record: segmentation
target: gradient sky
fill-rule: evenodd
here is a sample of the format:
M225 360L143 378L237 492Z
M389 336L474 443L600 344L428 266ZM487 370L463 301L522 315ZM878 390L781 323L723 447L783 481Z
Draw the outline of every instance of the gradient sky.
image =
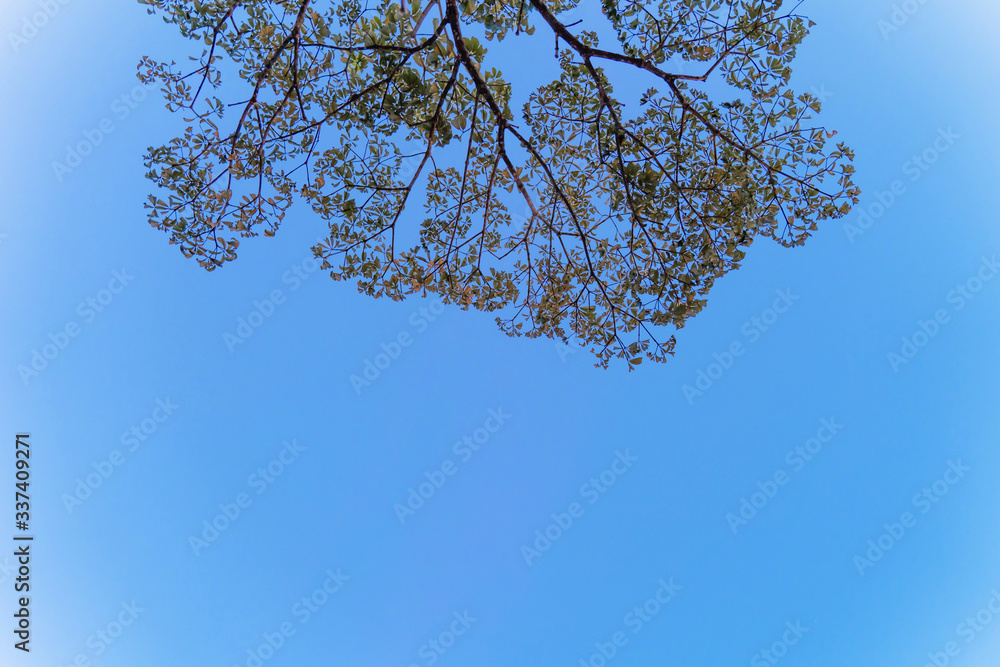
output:
M482 314L437 307L430 300L374 301L301 266L324 225L303 206L295 207L277 237L244 243L239 261L208 275L145 222L142 153L180 127L155 95L135 88L140 55L182 60L191 46L133 1L69 0L24 44L9 40L40 7L36 1L6 0L0 10L4 151L0 224L0 417L4 484L13 484L13 433L32 433L34 635L30 657L11 648L12 581L0 556L1 665L251 666L270 636L261 665L276 666L747 665L828 666L871 664L993 666L1000 651L1000 619L987 610L1000 584L1000 418L1000 280L986 267L1000 252L995 202L1000 78L995 32L1000 8L991 0L928 0L894 32L879 31L894 9L891 1L806 2L801 10L818 22L795 63L795 87L825 95L824 122L855 149L863 203L846 219L825 224L803 248L787 250L761 240L740 269L719 281L705 310L678 335L677 355L666 365L596 370L587 355L544 340L508 339ZM359 394L349 380L402 333L412 342ZM101 123L112 129L78 167L57 176L51 165ZM277 289L280 302L246 341L229 346L224 337ZM412 490L433 479L445 482L411 515L398 512ZM36 377L18 372L52 340L65 343ZM915 335L922 347L904 364L889 363ZM710 366L736 342L744 352L725 369ZM880 539L892 547L869 566L858 561ZM701 395L685 394L702 372L717 376ZM744 525L734 522L744 500L762 505ZM524 556L546 530L558 537L535 556ZM895 201L880 210L879 195L896 187ZM10 518L13 491L4 491L0 509ZM524 62L543 63L551 43ZM794 451L822 445L808 461Z

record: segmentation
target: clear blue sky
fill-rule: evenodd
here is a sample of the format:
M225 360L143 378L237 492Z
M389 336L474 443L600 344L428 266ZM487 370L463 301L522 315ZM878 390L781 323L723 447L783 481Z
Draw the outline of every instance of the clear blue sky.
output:
M994 35L1000 9L992 0L928 1L891 34L879 30L894 2L805 2L802 10L818 22L795 64L797 89L825 91L824 121L855 149L863 203L846 221L828 223L800 250L755 243L742 269L719 281L704 312L680 333L676 357L667 365L605 371L548 340L508 340L485 315L435 307L432 301L372 301L302 265L323 223L299 205L276 237L244 244L239 261L208 275L145 223L142 153L178 128L155 95L135 90L139 56L182 59L188 45L133 1L70 0L31 38L15 45L9 39L40 6L36 1L8 0L0 11L4 150L0 228L0 417L4 484L13 484L13 433L33 433L33 653L27 658L11 648L12 580L0 569L4 665L239 665L464 666L574 666L935 664L988 667L1000 652L1000 623L988 609L1000 584L998 412L1000 283L989 263L1000 253L996 208L998 52ZM410 344L358 394L349 380L403 333ZM109 131L77 167L57 175L51 164L103 123ZM37 375L24 375L36 350L52 357ZM261 325L234 345L240 317ZM431 496L408 512L409 490ZM895 201L880 211L879 195L896 187ZM12 491L2 490L2 516L10 517Z

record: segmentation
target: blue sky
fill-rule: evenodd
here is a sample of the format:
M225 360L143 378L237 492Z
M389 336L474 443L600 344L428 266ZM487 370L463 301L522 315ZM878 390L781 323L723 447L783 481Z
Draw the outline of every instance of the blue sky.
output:
M846 220L826 223L802 249L755 243L741 269L718 282L703 313L680 332L676 355L667 365L598 371L586 355L544 340L506 339L486 315L435 306L432 300L372 301L303 264L323 222L298 205L276 237L243 244L239 261L208 275L145 223L142 153L178 127L155 95L136 88L135 67L142 54L180 59L188 46L135 2L67 0L29 40L10 40L41 7L36 1L7 0L0 11L4 213L0 218L0 374L4 480L12 478L14 432L32 433L33 653L0 648L4 665L443 665L914 665L993 666L1000 645L1000 559L997 421L1000 278L991 267L1000 250L993 193L998 172L996 5L992 2L927 0L890 32L893 2L805 2L802 10L818 22L796 61L795 87L825 93L824 121L855 149L863 202ZM349 380L401 336L410 343L358 393ZM71 172L54 174L67 149L103 127L101 142ZM3 610L13 610L12 581L0 556ZM226 345L242 318L260 323L242 343ZM22 372L47 345L50 358L36 376ZM426 500L410 514L400 508L422 486Z

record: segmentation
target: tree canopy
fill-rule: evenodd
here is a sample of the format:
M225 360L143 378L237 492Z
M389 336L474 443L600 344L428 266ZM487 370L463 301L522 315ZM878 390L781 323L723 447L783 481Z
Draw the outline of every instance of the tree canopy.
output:
M148 177L160 188L148 202L149 222L209 271L235 258L241 239L274 235L294 199L303 198L329 225L330 236L312 249L333 279L353 281L363 293L397 299L434 291L446 302L497 313L499 328L510 335L548 336L589 346L603 367L612 359L664 361L674 350L674 331L700 311L716 278L739 266L747 248L760 235L788 247L802 244L821 220L842 217L858 200L850 149L814 120L821 101L790 89L791 61L812 23L775 0L602 0L592 25L563 19L576 4L572 0L241 0L139 0L202 46L189 68L144 57L139 77L162 87L168 108L184 116L183 131L147 154ZM506 77L495 62L515 62L525 40L546 40L554 79L529 90L515 73L543 69L545 63L518 62ZM615 93L614 82L646 91L633 99Z

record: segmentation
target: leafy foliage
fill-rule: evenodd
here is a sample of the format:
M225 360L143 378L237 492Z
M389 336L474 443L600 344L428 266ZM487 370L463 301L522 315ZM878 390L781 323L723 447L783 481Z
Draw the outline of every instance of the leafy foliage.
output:
M738 266L755 237L764 236L787 246L801 245L821 220L842 217L858 199L848 146L826 147L834 133L810 124L821 102L789 88L791 62L811 23L798 15L781 13L781 0L601 0L606 32L617 37L614 49L603 49L596 32L565 25L558 17L575 4L561 0L414 0L408 5L385 0L139 0L205 47L191 72L144 57L139 77L162 85L168 107L187 116L183 134L147 154L148 177L166 193L149 199L150 222L209 271L235 258L240 238L274 234L295 197L304 198L330 225L330 237L312 250L335 280L353 280L364 294L400 299L415 292L435 291L447 302L499 313L498 324L508 334L576 339L590 346L600 366L617 357L629 362L664 361L676 342L668 333L699 312L715 279ZM519 40L554 39L559 77L529 93L518 115L511 110L512 84L487 64L487 45L517 47ZM651 86L632 109L615 97L610 72L648 80ZM423 206L425 214L411 247L396 247L406 206ZM222 101L223 70L248 89L233 105ZM731 98L716 104L705 89L710 77L725 83ZM675 74L663 69L678 60L700 75Z

